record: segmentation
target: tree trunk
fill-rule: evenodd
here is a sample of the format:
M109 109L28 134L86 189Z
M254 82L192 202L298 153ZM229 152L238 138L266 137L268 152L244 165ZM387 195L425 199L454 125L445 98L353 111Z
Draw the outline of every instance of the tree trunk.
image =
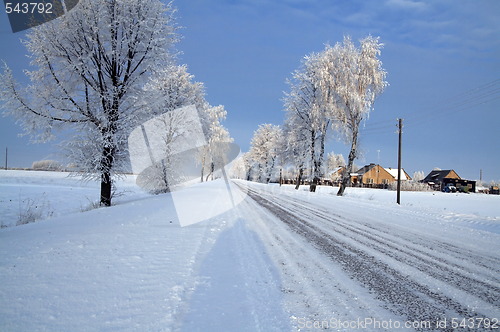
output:
M100 205L105 206L110 206L112 197L112 187L111 170L113 169L115 150L111 137L114 135L108 134L108 132L114 133L112 129L107 131L103 131L103 136L107 142L105 143L103 148L102 153L100 164L101 172L101 186L100 201Z
M314 167L312 177L313 175L313 181L310 187L310 192L315 192L317 186L323 176L322 168L323 166L325 147L326 133L329 122L327 122L321 131L320 142L319 140L320 146L319 145L320 150L317 159L313 152L313 163ZM314 149L314 144L313 147Z
M269 184L272 176L272 171L274 168L275 163L275 159L273 157L272 162L270 168L268 170L266 181L267 184ZM266 169L267 171L267 167L266 165ZM267 166L267 163L266 164Z
M299 173L297 177L296 183L295 190L298 190L301 182L303 173L303 170L302 165L299 169Z
M246 179L248 181L250 181L251 177L251 172L252 168L251 165L248 169Z
M315 176L313 179L313 180L310 186L310 192L315 192L316 190L316 188L319 182L319 178Z
M205 155L202 155L201 162L201 181L203 184L204 180L204 174L205 162L206 160Z
M119 117L119 102L120 98L116 92L119 91L116 69L116 62L113 58L112 63L112 69L111 78L113 82L113 86L116 88L112 97L111 104L105 97L105 91L102 91L101 102L107 121L106 125L101 129L101 133L103 140L103 149L100 163L101 177L101 186L100 205L105 206L111 206L112 192L112 186L111 171L113 170L116 147L114 140L117 130L117 124Z
M106 172L101 173L101 188L100 201L100 205L106 206L110 206L111 204L112 183L111 180L110 172Z
M268 171L268 159L266 155L266 162L264 167L261 173L263 173L263 174L265 178L260 181L262 184L262 181L266 181L266 185L268 182L267 183Z
M310 179L310 191L312 191L313 187L313 179L315 175L316 162L315 157L315 139L316 134L315 130L311 130L311 160Z
M324 161L325 144L326 138L326 132L327 128L326 127L323 129L323 133L321 137L320 144L320 154L318 160L317 170L317 174L314 174L320 178L322 178L324 174L323 175L322 169ZM329 122L327 122L326 126L328 126Z
M209 177L211 176L211 180L213 181L213 175L215 170L215 166L214 162L211 162L210 167L210 171L207 175L205 181L207 182Z
M351 148L348 159L348 163L344 171L344 172L340 186L337 196L343 196L345 189L347 186L350 180L350 175L352 171L353 162L356 157L357 145L357 140L358 136L357 131L357 130L353 132L351 147Z
M162 192L169 192L170 191L168 177L169 169L167 168L167 164L170 165L171 165L172 161L167 156L167 163L165 163L165 159L162 159L161 162L161 179L163 183L161 184L165 187L164 191L162 189ZM166 154L169 155L169 153Z

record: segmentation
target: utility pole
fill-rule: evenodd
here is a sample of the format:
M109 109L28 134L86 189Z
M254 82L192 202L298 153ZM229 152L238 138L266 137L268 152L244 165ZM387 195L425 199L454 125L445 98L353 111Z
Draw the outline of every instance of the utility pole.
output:
M398 119L398 132L399 136L398 155L398 169L397 190L397 204L400 204L401 184L401 164L402 144L402 135L403 119Z
M377 186L379 185L379 181L380 165L380 151L382 150L377 150L377 158L378 156L377 163L378 167L377 168Z
M8 166L8 147L6 147L5 154L5 170L7 170Z
M480 170L480 183L482 183L482 176L483 172L481 168Z

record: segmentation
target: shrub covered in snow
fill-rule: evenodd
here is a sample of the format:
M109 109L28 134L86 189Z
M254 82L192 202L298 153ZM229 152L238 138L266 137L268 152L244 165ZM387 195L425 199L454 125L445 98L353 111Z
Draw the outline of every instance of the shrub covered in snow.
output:
M430 191L432 190L428 184L415 181L401 181L401 190L404 191ZM390 183L388 189L391 190L397 190L397 181Z
M19 206L19 215L18 220L16 224L17 226L35 222L39 220L48 218L52 216L54 212L51 207L50 203L47 198L45 192L41 197L37 198L27 198L20 201Z
M33 162L32 167L32 169L36 170L51 171L58 171L62 170L62 166L59 162L52 160L40 160L42 161L37 161Z

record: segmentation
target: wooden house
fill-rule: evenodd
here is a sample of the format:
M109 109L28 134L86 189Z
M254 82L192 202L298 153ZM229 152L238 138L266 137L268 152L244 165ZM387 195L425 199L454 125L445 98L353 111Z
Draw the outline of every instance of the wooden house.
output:
M339 185L342 180L343 173L345 169L345 167L341 166L343 167L338 167L335 169L329 172L326 180L331 181L329 182L333 185Z
M365 166L350 174L350 185L355 187L359 186L363 187L378 188L386 188L391 183L397 181L397 169L388 168L384 168L376 164L372 163ZM345 167L339 167L328 174L329 179L333 185L339 185L341 181L343 172L345 171ZM411 180L411 177L402 168L402 180Z
M360 185L364 187L386 187L390 183L396 180L387 170L380 166L372 163L361 168L355 172L356 174L355 179L353 179L353 183L357 182Z

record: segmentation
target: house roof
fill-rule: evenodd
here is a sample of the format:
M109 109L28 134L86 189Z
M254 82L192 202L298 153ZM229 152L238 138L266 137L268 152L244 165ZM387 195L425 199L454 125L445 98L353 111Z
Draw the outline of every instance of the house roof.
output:
M385 168L386 171L393 176L396 180L398 177L398 169L389 168ZM400 179L405 180L411 180L411 179L408 174L407 174L403 168L400 170L402 170L401 174L402 178Z
M328 171L328 175L332 175L343 170L344 169L343 165L342 167L338 167L334 169L329 172Z
M362 175L364 174L370 170L377 165L375 164L371 163L373 164L366 165L363 167L359 169L354 173L357 173L358 175Z
M424 178L423 182L433 182L438 183L443 181L443 179L447 178L447 176L454 170L433 170Z

